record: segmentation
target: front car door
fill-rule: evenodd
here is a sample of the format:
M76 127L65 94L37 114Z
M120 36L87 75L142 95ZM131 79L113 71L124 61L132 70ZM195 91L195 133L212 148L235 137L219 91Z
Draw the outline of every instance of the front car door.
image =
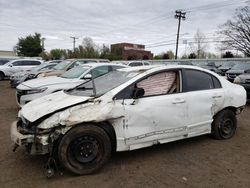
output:
M181 87L180 70L170 70L172 71L167 71L156 73L134 83L116 95L116 101L120 101L124 105L125 115L123 128L125 132L125 141L128 146L129 144L130 149L135 149L152 145L159 142L162 143L179 139L185 137L186 133L186 111L187 113L185 94L181 93ZM132 99L134 88L143 88L146 93L138 99Z

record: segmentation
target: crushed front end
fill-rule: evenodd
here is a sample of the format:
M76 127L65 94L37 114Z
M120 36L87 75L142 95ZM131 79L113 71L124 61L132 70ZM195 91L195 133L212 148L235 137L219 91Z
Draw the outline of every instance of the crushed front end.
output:
M36 155L41 155L45 154L50 153L51 149L52 146L53 148L53 143L59 136L58 134L57 136L57 131L50 129L44 129L42 130L38 128L36 123L32 123L27 120L24 118L19 118L18 120L12 123L11 128L11 139L15 144L15 149L19 146L24 146L29 154Z

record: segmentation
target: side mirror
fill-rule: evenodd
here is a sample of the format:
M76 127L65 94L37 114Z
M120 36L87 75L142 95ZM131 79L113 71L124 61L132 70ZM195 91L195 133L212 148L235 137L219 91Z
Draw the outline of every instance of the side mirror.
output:
M92 79L92 75L91 74L87 74L82 78L85 79Z
M133 95L133 99L137 99L143 96L144 96L145 92L143 88L134 88Z
M10 67L13 67L13 65L11 64L7 65Z

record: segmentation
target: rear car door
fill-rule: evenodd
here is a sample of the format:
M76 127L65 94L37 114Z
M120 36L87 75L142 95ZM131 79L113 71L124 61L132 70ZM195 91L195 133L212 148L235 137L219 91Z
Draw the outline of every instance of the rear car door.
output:
M199 70L189 69L183 69L183 92L186 92L187 106L188 111L187 112L187 116L188 136L190 137L203 134L210 133L211 131L211 124L213 120L213 116L219 111L223 103L224 97L224 91L221 87L219 80L211 74Z

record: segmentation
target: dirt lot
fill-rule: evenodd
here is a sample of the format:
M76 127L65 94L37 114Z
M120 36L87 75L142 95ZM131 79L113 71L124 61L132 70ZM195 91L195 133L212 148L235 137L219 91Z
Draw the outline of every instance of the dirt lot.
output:
M230 140L220 141L212 139L208 136L202 136L197 138L189 139L130 152L124 152L115 154L107 165L98 173L93 175L77 177L66 172L62 175L58 174L51 179L46 179L43 168L47 158L43 156L30 156L25 153L24 149L19 148L16 153L12 152L13 145L10 140L9 130L10 124L17 117L18 108L15 102L15 90L10 88L8 81L0 81L0 152L0 187L61 187L105 187L188 187L250 187L250 103L238 118L239 127L236 136Z

